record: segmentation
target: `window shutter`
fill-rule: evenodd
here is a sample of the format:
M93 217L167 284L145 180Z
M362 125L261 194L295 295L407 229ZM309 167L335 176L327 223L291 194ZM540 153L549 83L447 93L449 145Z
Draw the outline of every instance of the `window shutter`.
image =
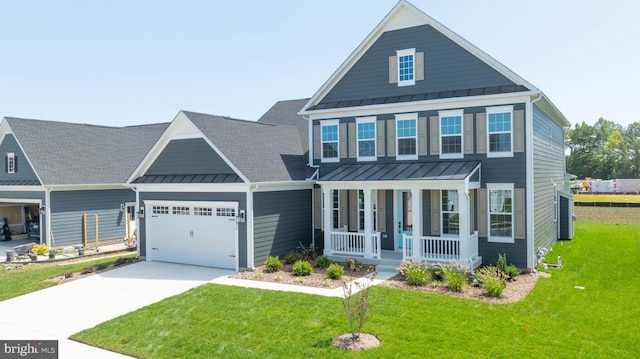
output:
M340 123L339 126L339 157L342 158L346 158L347 156L347 128L346 123Z
M428 155L427 144L427 117L419 117L418 120L418 155L423 156Z
M5 163L4 170L5 168L5 173L8 173L8 155L5 155Z
M476 128L477 154L487 154L487 120L486 113L477 113L476 116L477 124Z
M441 194L439 190L430 190L431 214L431 235L440 235L440 194Z
M348 191L346 190L341 190L339 191L339 195L340 215L339 226L342 227L348 224Z
M18 156L16 155L14 155L14 173L17 173L18 171Z
M322 202L323 198L322 196L322 192L320 188L314 188L313 195L314 193L314 228L317 229L322 229Z
M463 124L464 142L464 154L474 154L473 121L473 114L464 114Z
M418 81L424 80L424 52L416 52L415 57L415 80Z
M358 190L349 190L349 227L349 231L358 232Z
M439 155L439 135L440 137L439 130L439 116L431 116L430 119L430 155Z
M313 158L316 159L321 159L321 132L320 125L313 125Z
M376 123L376 141L377 157L385 157L385 121L383 120L378 120Z
M348 124L348 130L349 146L348 150L349 154L349 158L356 158L357 156L357 136L356 123L354 122Z
M488 214L487 191L486 187L485 188L477 189L478 217L478 237L488 237L487 227L488 223Z
M525 205L525 189L514 189L514 219L513 217L514 225L514 239L526 239L526 232Z
M469 217L470 229L470 234L474 233L476 228L475 211L475 198L476 190L470 190L469 193L469 211L470 219Z
M514 143L513 152L524 152L524 110L514 110L513 113L513 133Z
M380 232L386 232L386 190L377 190L377 203L378 209L377 207L378 220L377 218L378 230Z
M398 82L398 71L397 56L390 56L389 59L389 82L390 84L394 84Z
M395 157L396 155L396 138L395 134L396 134L395 124L395 120L387 120L387 156L390 157Z

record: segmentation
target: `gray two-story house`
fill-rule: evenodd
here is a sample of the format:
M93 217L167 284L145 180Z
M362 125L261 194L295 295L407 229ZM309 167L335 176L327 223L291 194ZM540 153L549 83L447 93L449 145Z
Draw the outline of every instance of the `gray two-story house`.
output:
M355 256L369 263L392 263L402 258L443 262L458 261L474 267L495 260L499 253L506 253L509 261L520 267L533 268L538 248L548 248L559 238L571 238L571 200L565 175L564 128L571 124L540 90L476 47L407 2L401 0L312 97L299 113L308 119L310 142L308 160L318 171L314 202L314 222L326 255L336 258Z

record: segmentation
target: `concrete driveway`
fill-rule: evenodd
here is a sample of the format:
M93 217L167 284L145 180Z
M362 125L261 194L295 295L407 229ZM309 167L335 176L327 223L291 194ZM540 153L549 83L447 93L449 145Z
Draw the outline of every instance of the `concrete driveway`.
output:
M71 335L113 318L135 310L218 278L230 275L233 271L221 269L157 262L140 262L123 267L0 302L0 340L59 340L59 358L126 358L115 353L75 342L67 339Z

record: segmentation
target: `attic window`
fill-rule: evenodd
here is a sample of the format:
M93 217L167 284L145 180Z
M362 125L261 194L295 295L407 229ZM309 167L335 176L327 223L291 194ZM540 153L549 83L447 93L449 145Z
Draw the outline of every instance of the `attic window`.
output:
M404 50L398 50L397 53L398 79L398 86L402 86L415 85L415 49L408 49Z
M16 158L14 153L7 153L6 158L6 172L9 173L17 173Z

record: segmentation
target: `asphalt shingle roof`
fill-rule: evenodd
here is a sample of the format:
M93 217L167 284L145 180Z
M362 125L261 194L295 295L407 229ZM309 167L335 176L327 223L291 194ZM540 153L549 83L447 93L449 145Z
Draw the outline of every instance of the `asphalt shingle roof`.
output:
M200 130L229 160L234 166L252 182L264 182L302 180L306 179L306 163L299 132L296 127L242 120L193 112L182 111Z
M279 101L272 106L268 111L259 118L258 122L292 126L297 128L299 132L302 146L304 151L308 151L309 147L308 132L308 121L298 113L309 100L309 98L304 99L300 99Z
M44 185L120 184L124 183L165 130L169 123L123 127L113 127L7 117L6 120L13 133Z

